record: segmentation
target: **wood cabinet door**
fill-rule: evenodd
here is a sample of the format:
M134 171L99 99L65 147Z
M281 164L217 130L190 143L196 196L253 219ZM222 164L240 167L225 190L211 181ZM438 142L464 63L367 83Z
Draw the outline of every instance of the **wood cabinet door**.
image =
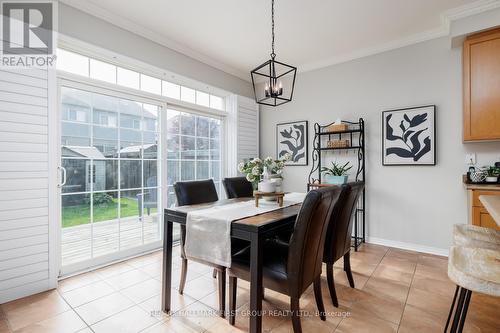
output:
M496 30L471 37L464 42L464 56L463 60L464 66L464 140L495 140L500 139L500 28Z
M473 225L475 225L488 228L492 228L498 230L500 230L500 229L494 220L485 208L475 207L473 207Z

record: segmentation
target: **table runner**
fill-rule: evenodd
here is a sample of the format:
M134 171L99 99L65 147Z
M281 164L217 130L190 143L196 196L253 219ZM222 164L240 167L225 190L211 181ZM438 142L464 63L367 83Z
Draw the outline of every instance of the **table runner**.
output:
M279 207L276 201L267 201L263 200L259 201L259 207L255 207L255 203L253 200L206 208L187 212L186 225L186 232L185 253L188 258L199 259L219 265L227 267L231 267L231 238L230 234L232 222L238 220L276 210L303 202L306 193L287 193L284 197L283 207Z

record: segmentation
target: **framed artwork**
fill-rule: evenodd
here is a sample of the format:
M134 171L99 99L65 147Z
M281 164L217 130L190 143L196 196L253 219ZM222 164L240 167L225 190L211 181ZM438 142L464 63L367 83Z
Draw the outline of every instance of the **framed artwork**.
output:
M384 111L382 113L382 165L436 165L436 159L435 110L437 109L435 105L424 106Z
M292 166L304 166L308 165L308 121L296 121L298 122L293 122L277 124L276 131L277 140L276 138L277 147L276 154L277 158L280 158L287 153L291 154L291 159L285 164Z

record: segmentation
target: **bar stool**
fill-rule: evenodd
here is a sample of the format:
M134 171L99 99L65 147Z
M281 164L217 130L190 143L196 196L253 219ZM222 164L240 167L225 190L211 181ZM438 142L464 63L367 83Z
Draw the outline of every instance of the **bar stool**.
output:
M469 224L455 224L454 227L454 245L457 246L473 247L484 248L494 250L500 250L500 231L490 228L486 228Z
M472 292L477 292L493 296L500 297L500 251L482 248L477 248L454 246L450 249L448 261L448 276L457 286L446 324L444 332L448 332L451 317L454 311L454 318L449 332L462 332L464 325Z

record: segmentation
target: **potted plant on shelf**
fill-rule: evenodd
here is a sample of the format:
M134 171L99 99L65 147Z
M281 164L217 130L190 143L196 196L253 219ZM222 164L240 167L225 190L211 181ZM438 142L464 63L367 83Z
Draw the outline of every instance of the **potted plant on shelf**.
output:
M500 174L500 167L492 166L486 168L487 175L486 180L486 182L489 182L496 183Z
M330 184L341 185L347 183L348 176L347 173L352 167L348 161L343 166L335 162L332 162L332 166L330 168L322 167L321 171L324 175L324 183Z

